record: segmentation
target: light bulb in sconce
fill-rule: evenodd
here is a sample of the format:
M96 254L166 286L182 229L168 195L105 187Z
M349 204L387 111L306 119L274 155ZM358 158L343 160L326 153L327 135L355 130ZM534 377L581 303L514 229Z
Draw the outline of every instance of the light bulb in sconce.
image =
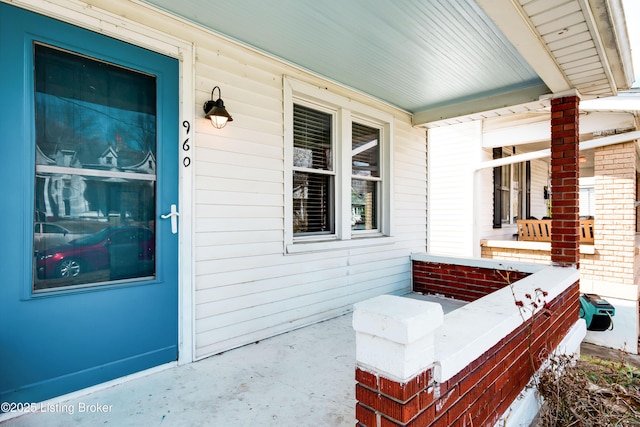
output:
M211 95L211 99L204 104L203 109L205 113L205 117L210 119L212 124L215 128L220 129L224 127L229 122L233 121L233 119L227 111L221 98L221 92L219 87L215 86L212 90ZM218 91L218 96L217 100L213 101L213 95L216 88Z

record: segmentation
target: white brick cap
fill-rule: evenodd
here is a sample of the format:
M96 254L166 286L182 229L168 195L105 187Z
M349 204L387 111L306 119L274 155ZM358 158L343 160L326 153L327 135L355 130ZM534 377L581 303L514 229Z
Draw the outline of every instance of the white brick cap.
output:
M437 303L390 295L382 295L354 304L353 327L356 332L364 333L401 344L409 344L417 341L432 333L443 324L444 316L441 305Z

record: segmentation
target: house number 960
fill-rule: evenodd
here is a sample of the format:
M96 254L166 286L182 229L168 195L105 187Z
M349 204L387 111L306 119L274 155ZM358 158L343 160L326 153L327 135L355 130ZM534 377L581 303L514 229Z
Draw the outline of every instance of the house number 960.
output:
M189 141L189 137L187 137L184 141L182 145L182 149L183 151L188 152L190 149ZM190 125L189 121L184 120L186 121L183 121L182 125L186 130L186 135L189 135L190 129ZM191 160L189 156L185 156L183 159L183 166L186 167L190 166L191 162Z

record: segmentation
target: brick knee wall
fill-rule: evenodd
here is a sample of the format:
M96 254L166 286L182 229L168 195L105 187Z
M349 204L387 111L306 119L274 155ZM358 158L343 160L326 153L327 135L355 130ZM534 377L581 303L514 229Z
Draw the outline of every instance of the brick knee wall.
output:
M453 377L442 383L436 383L432 367L403 384L360 369L356 368L356 415L358 427L381 427L404 426L416 427L473 426L493 426L514 401L530 380L533 370L537 370L548 354L555 349L579 317L579 281L575 283L549 303L553 315L549 317L539 313L533 318L533 327L530 332L531 319L507 336Z
M413 291L429 294L438 294L464 301L474 301L508 285L506 281L497 270L493 269L474 266L466 266L413 260ZM513 283L529 275L529 273L514 271L509 271L509 280ZM503 276L506 271L502 271Z

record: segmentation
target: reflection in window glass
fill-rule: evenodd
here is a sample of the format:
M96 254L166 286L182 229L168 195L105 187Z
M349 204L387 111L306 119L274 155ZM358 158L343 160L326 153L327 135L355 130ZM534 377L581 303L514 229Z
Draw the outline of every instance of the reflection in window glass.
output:
M352 127L352 150L351 154L352 166L351 195L351 230L378 230L378 192L381 179L379 162L380 154L380 129L353 122Z
M351 183L352 205L352 230L374 230L378 228L377 209L378 202L377 197L377 192L378 183L375 181L369 181L352 179Z
M34 234L34 291L64 287L102 283L118 280L155 276L155 266L156 98L156 77L90 58L35 43L35 110L36 158Z

